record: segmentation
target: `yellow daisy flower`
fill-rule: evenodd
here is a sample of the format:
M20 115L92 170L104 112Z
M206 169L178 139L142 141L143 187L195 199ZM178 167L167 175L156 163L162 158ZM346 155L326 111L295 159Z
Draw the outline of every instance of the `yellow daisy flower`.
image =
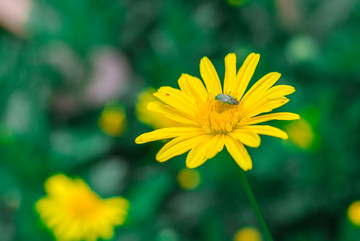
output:
M168 87L162 87L154 94L161 102L152 102L148 105L148 109L162 114L167 117L181 123L172 127L164 128L143 134L136 138L135 142L139 144L162 139L175 138L166 144L162 148L156 155L156 159L160 162L166 161L173 157L184 153L190 150L186 159L186 167L195 168L201 165L208 159L212 158L226 146L227 150L242 169L246 171L252 169L252 162L248 153L244 146L257 147L261 144L259 134L272 136L284 139L289 138L285 132L277 128L267 125L257 125L260 123L272 120L290 120L299 119L299 115L293 113L283 112L259 115L270 111L283 105L289 101L285 96L292 93L296 90L290 85L279 85L273 86L280 77L279 73L273 72L266 75L259 80L245 93L251 78L259 61L260 55L253 53L248 56L240 69L236 72L236 55L230 52L225 59L225 67L224 88L222 89L218 75L211 61L206 57L202 58L200 65L200 72L206 88L200 79L184 73L178 81L181 90Z
M45 183L45 188L47 195L39 200L36 204L36 209L45 225L51 230L57 240L68 241L83 240L90 241L94 241L99 238L106 239L112 238L114 233L114 226L121 225L124 223L129 205L127 200L121 197L115 197L104 199L100 198L96 193L92 191L86 183L81 178L71 179L66 176L61 174L57 174L49 178Z

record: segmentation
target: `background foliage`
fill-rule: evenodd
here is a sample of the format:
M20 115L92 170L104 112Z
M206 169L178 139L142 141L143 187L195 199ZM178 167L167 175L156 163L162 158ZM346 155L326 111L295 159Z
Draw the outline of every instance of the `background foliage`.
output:
M297 90L282 109L300 114L305 122L292 127L283 121L273 123L289 131L290 138L287 142L265 136L259 149L248 149L255 165L247 176L276 240L287 241L360 240L360 231L347 220L346 211L351 202L360 198L360 164L359 160L360 128L360 47L360 2L355 0L284 0L268 1L248 0L146 1L100 1L40 0L33 3L24 36L20 38L3 28L0 32L0 240L53 240L52 236L43 226L34 210L34 204L44 193L43 184L47 177L59 172L85 179L94 190L103 196L122 195L131 201L131 209L126 224L116 229L114 240L137 241L148 240L167 241L216 241L231 240L238 229L245 226L259 226L244 194L230 157L225 151L198 168L201 183L193 190L182 189L177 180L178 172L185 167L184 155L162 164L155 162L155 155L162 142L135 146L134 137L152 129L139 121L134 113L138 92L148 87L177 86L177 80L183 72L199 77L199 61L204 56L210 57L221 77L224 72L223 60L227 53L235 52L240 62L251 52L261 53L261 59L252 82L269 72L276 71L282 74L280 83L293 85ZM117 136L109 135L99 127L99 119L104 109L114 101L125 108L127 115L126 131Z

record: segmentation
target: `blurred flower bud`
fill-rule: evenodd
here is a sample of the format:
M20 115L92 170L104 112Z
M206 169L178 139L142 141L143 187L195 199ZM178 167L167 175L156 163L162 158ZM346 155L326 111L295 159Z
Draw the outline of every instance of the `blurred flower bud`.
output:
M178 174L177 178L179 186L183 189L188 190L192 190L199 186L201 180L200 177L199 171L198 171L194 169L189 169L185 168L187 169L182 169Z
M306 120L305 119L301 119L292 122L286 125L285 129L288 134L289 138L290 142L291 141L297 146L303 149L309 149L312 145L314 143L315 137L311 124Z
M234 241L261 241L262 239L261 233L255 228L251 227L243 227L236 232L234 236Z
M352 202L347 211L347 215L350 222L354 225L360 227L360 200L359 200Z
M111 136L120 136L126 129L126 115L124 107L121 104L114 102L106 105L100 116L99 121L99 126L102 131L107 134Z

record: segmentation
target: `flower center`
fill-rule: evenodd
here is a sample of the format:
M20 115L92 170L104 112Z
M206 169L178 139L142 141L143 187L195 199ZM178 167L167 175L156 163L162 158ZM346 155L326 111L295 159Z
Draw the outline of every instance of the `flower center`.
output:
M93 193L89 192L86 192L80 191L74 196L73 196L69 202L69 211L71 215L74 219L89 219L94 216L96 216L96 215L101 207L101 203L98 196Z
M199 123L202 127L206 133L213 134L225 134L232 131L238 124L242 118L242 104L234 105L228 104L218 100L213 99L208 101L208 103L199 111L198 115L198 119Z

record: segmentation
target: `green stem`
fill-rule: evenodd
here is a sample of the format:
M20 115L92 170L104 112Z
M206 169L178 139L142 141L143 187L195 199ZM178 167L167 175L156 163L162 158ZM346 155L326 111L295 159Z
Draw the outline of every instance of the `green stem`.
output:
M253 209L262 228L266 238L269 241L273 241L273 239L265 221L259 208L253 194L251 189L247 181L244 171L235 163L237 167L237 168L240 178L242 184L246 194L251 204Z

